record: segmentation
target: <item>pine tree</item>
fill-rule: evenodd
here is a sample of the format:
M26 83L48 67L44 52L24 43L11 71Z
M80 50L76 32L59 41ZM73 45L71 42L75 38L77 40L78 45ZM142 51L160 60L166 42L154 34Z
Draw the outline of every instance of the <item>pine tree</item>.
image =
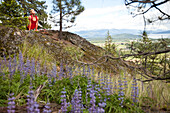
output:
M81 5L81 1L79 0L53 0L53 10L51 12L55 15L51 16L52 23L53 21L57 27L59 22L60 30L59 37L61 40L62 36L62 31L63 27L64 29L74 26L72 25L75 22L76 16L77 16L82 12L84 11L84 7ZM58 15L55 14L59 14L59 19L60 20L55 19L58 17ZM67 25L66 26L65 21L67 24ZM68 25L69 24L71 24L71 25Z
M17 27L21 29L23 29L27 26L25 26L27 22L27 18L23 17L24 11L22 7L21 9L21 6L14 0L6 0L8 1L1 2L0 7L0 21L1 21L0 25L2 26Z
M112 42L112 38L108 30L105 41L105 46L104 47L106 51L106 54L116 55L116 47L115 43Z
M107 35L105 41L105 50L108 52L106 53L111 53L112 40L112 38L108 30Z

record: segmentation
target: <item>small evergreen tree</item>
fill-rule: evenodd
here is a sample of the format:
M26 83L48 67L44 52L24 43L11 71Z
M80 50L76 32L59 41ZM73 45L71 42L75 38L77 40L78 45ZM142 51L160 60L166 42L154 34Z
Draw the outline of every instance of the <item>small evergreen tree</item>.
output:
M105 47L104 47L106 51L106 54L110 54L110 53L114 54L116 51L115 52L116 48L116 47L114 43L112 43L112 38L108 30L107 35L105 41Z
M0 25L2 26L17 27L21 29L25 29L27 21L27 18L22 16L24 15L24 12L23 8L21 8L21 6L14 0L6 0L8 1L1 2L0 7L0 21L1 21Z
M65 29L71 27L72 27L72 25L75 21L76 17L77 16L82 12L84 11L84 7L81 5L81 1L79 0L53 0L53 5L54 3L53 7L52 14L53 14L55 15L51 16L51 21L55 23L55 24L57 27L59 23L60 29L59 37L61 40L62 36L62 29L65 28ZM56 19L58 16L58 14L56 17L57 12L59 14L59 18L58 20ZM71 23L71 25L69 25L68 24L69 23ZM64 24L67 23L67 24L68 25Z

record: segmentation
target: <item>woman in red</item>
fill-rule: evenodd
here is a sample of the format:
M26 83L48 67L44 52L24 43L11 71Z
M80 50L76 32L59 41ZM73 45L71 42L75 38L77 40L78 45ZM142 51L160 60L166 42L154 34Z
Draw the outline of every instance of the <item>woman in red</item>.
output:
M28 17L29 21L28 30L31 31L29 30L33 30L37 31L38 25L38 18L35 14L35 13L34 9L31 9L30 12L31 15Z

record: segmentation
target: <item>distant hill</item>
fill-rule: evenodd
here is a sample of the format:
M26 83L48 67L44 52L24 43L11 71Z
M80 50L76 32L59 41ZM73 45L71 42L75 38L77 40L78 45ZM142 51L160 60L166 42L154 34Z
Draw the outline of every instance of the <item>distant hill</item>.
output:
M141 35L143 31L135 29L100 29L98 30L93 30L79 31L73 32L76 34L81 35L79 36L83 37L89 41L96 42L96 41L99 42L103 42L105 39L107 35L108 30L109 32L112 37L114 41L125 41L137 39L141 38L140 33ZM157 35L161 34L163 35L167 34L170 34L170 30L166 30L165 32L165 30L157 29L158 30L153 30L155 31L151 30L147 31L149 36L151 36L152 38L156 37L154 36L161 37Z
M121 39L138 39L142 37L139 35L130 34L126 33L121 34L113 35L112 36L113 40L114 38Z
M170 30L166 30L166 31L155 32L154 34L170 34Z
M113 41L114 41L118 42L123 41L121 42L126 41L132 40L139 39L142 37L140 35L136 35L124 33L122 34L111 35ZM101 36L97 37L91 37L85 38L89 41L94 42L104 42L106 38L106 36Z
M88 39L91 38L106 37L108 30L110 34L111 35L126 34L131 34L135 35L142 34L140 33L141 31L140 30L132 29L101 29L97 30L91 30L81 31L73 32L83 37Z

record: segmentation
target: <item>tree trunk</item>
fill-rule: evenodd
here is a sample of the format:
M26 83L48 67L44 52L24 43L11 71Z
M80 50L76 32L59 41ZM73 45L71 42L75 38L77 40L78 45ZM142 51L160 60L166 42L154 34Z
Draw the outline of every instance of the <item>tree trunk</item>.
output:
M62 39L62 9L61 0L60 1L60 9L59 7L60 11L60 26L59 35L59 39Z

